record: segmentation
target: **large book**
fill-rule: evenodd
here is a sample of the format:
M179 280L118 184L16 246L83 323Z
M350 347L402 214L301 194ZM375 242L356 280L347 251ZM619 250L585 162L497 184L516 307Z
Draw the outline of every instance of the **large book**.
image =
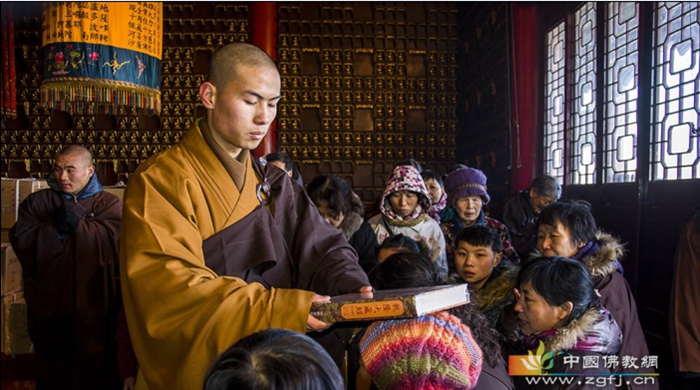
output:
M372 298L367 298L367 293L353 293L336 296L331 298L330 302L318 303L312 303L310 314L321 321L329 323L355 321L410 318L467 304L470 300L467 284L435 286L374 291Z

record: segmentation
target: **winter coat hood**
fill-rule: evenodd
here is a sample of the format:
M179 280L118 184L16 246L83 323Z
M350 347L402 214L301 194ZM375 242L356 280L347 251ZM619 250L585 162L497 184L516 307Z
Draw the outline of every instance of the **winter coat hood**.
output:
M581 260L589 270L593 279L595 279L609 275L613 272L621 270L620 260L624 254L624 245L611 235L600 230L596 234L596 242L599 247L592 255L584 256ZM539 257L543 256L539 250L535 250L529 258Z
M426 215L430 209L431 203L429 193L420 174L417 169L412 166L404 165L400 165L395 167L386 185L382 198L380 209L382 214L394 221L414 220ZM392 193L403 190L415 192L418 196L418 204L414 212L409 216L405 218L399 217L394 211L391 205L389 198Z
M557 329L546 331L523 337L522 342L525 347L529 349L537 348L539 341L544 341L546 351L590 351L606 355L616 354L622 346L622 331L608 310L601 306L589 308L581 317L575 319L565 326Z
M351 205L352 209L345 217L339 227L346 239L348 240L355 234L362 224L364 211L362 202L358 195L353 192L351 198Z

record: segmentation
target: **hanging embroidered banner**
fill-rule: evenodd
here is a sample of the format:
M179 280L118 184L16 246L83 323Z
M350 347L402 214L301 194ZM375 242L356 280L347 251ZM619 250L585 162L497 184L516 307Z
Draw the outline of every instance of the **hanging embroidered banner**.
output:
M133 107L159 113L162 46L162 2L51 2L43 4L42 25L42 53L44 60L43 78L40 89L41 103L51 108L73 113L92 114L116 114L119 106Z
M17 118L16 77L14 51L15 51L14 36L14 28L12 12L12 3L8 4L3 1L2 7L2 88L0 109L2 114L13 118Z

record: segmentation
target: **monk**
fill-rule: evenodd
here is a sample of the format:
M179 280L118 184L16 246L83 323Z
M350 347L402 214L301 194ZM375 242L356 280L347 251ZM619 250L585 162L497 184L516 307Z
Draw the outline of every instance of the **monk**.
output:
M208 80L200 86L199 93L207 114L198 120L178 144L142 163L128 182L124 203L123 224L125 233L121 243L122 286L128 326L139 365L135 389L201 389L209 365L222 352L243 337L268 328L283 328L299 332L325 330L329 325L309 316L311 303L338 294L372 290L358 262L357 255L339 230L324 221L302 187L288 177L286 172L270 165L264 167L249 153L262 141L275 117L281 96L281 79L275 64L266 53L251 44L233 43L220 48L212 55Z
M29 335L33 343L38 360L37 389L108 389L121 388L117 374L115 336L117 315L121 307L118 278L118 254L122 207L118 197L104 191L96 175L91 153L81 145L69 145L57 154L52 173L46 180L51 188L31 194L20 204L17 221L10 231L10 241L23 269L24 288L28 314L27 319Z

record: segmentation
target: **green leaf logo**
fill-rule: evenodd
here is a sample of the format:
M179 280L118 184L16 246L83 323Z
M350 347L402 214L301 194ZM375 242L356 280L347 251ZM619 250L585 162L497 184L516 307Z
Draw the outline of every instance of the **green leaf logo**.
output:
M526 368L531 371L535 371L539 373L542 371L545 371L552 368L554 363L553 356L554 358L554 351L550 351L545 354L545 348L544 344L540 339L539 345L534 355L532 351L528 351L528 358L520 358L521 361Z

